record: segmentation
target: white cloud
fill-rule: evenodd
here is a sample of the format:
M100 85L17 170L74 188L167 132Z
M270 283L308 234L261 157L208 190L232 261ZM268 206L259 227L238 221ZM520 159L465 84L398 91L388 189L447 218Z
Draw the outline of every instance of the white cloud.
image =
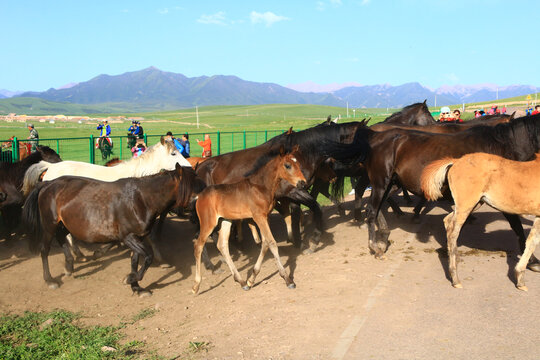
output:
M221 11L214 14L209 15L203 14L197 21L197 22L204 24L227 25L227 21L225 16L225 12Z
M283 16L277 15L271 12L260 13L253 11L252 11L250 15L251 22L255 24L259 23L263 23L268 27L277 22L287 20L291 20L288 18Z
M169 13L169 9L167 8L161 8L163 9L158 9L157 12L162 15L164 15L168 13Z
M317 1L316 6L316 10L320 11L324 11L325 9L325 3L322 1Z
M370 0L362 0L361 3L361 5L367 5L372 1Z

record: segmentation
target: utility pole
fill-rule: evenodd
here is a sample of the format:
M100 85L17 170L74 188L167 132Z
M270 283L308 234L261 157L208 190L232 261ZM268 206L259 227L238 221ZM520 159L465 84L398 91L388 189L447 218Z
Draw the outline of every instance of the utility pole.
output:
M349 118L349 112L348 101L347 104L347 118Z
M198 106L196 106L196 115L197 125L197 129L199 129L199 119L198 110Z

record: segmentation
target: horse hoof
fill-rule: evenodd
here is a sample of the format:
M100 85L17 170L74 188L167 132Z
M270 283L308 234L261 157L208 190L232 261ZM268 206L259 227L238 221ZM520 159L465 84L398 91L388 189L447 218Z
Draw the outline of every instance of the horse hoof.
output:
M314 251L310 248L308 248L304 250L301 252L305 255L309 255L314 253Z
M295 283L292 283L287 286L289 289L295 289L296 287Z
M192 293L195 295L198 295L199 291L199 284L195 284L197 285L194 285L192 289Z
M167 263L163 263L158 266L163 269L171 268L172 266L172 265Z
M528 269L535 272L540 272L540 264L539 262L535 262L533 263L529 263L527 266Z
M379 260L387 260L387 259L386 255L382 254L378 255L376 255L375 258Z
M67 277L71 277L72 276L72 272L66 271L65 270L64 275Z
M252 287L248 285L244 285L243 287L242 285L242 289L246 291L250 290L251 288Z
M516 285L517 289L524 291L528 291L528 290L527 286L523 285Z
M463 288L463 287L461 283L455 283L457 284L453 284L451 285L455 288Z
M225 272L225 270L220 268L218 268L213 270L212 269L212 274L221 274Z
M48 282L47 284L49 288L50 289L54 290L59 288L59 284L55 282Z
M150 291L146 290L141 290L143 291L139 291L138 294L139 298L144 298L153 296L152 295L152 293Z
M85 256L81 257L77 257L76 260L77 262L84 263L89 261L89 258Z

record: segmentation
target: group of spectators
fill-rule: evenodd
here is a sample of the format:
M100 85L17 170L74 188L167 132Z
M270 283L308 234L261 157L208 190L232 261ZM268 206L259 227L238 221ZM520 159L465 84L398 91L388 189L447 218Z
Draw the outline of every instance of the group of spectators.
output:
M461 111L458 109L451 111L449 107L446 106L441 108L441 110L438 121L441 122L456 122L460 123L464 121L461 118Z
M535 105L534 110L533 110L532 106L528 106L526 110L526 115L528 116L533 115L540 114L540 105Z

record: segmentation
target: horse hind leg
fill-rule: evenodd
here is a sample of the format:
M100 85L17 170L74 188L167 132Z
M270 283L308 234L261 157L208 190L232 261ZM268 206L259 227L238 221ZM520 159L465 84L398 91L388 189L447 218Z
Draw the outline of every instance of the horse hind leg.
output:
M203 253L205 243L217 224L216 221L206 220L212 216L203 215L202 213L198 215L203 218L200 221L200 226L199 235L194 245L194 256L196 261L196 265L195 282L192 288L192 292L195 294L198 294L200 286L202 280L201 271L201 257Z
M444 223L447 233L447 243L449 262L449 271L453 287L458 288L462 288L461 282L459 279L457 269L458 254L457 249L457 239L462 227L466 220L472 208L468 209L468 211L460 212L456 204L456 210L448 215L444 219Z
M536 247L540 241L540 218L536 217L535 219L529 235L526 241L525 249L521 258L515 268L516 283L516 287L520 290L527 291L528 289L524 282L524 272L531 257Z
M40 247L40 253L42 261L43 275L44 280L50 289L56 289L59 287L59 283L53 279L51 275L48 261L48 257L51 243L53 236L52 234L44 234L42 240Z
M59 230L56 235L56 237L57 241L62 248L64 253L65 258L64 273L67 276L71 276L73 272L74 266L73 267L74 260L70 247L67 241L66 240L68 234L67 233L66 235L64 231Z
M253 271L247 282L247 286L251 287L254 285L256 277L259 273L261 268L264 257L268 249L268 245L266 241L263 241L261 245L261 250L258 258L255 265L254 266Z

